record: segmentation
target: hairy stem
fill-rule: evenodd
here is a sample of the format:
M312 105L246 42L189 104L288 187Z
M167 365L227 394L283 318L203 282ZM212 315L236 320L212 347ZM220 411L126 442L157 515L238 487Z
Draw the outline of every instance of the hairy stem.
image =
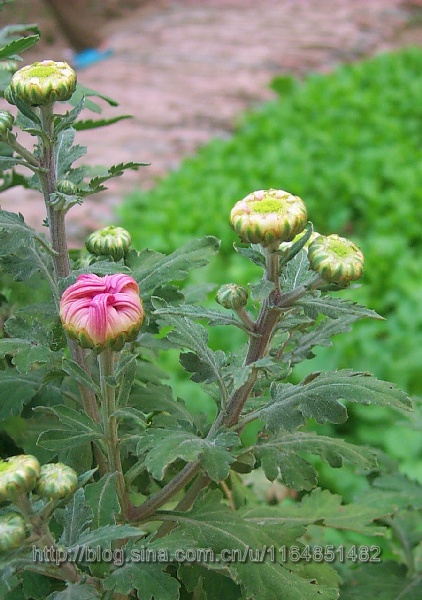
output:
M100 374L100 381L102 396L102 420L104 433L106 437L108 462L110 472L117 472L117 492L121 508L122 514L126 519L128 511L128 496L125 484L121 461L117 420L114 414L116 410L116 400L115 387L109 384L106 378L112 376L114 372L114 354L111 349L107 349L99 354L98 359Z
M254 331L257 335L250 338L249 347L244 364L249 365L264 357L267 353L271 339L280 315L279 310L273 306L280 297L279 278L279 254L267 252L266 276L269 281L274 281L275 289L262 304L259 316L254 327ZM200 470L200 465L198 460L187 464L169 483L138 508L132 508L130 516L132 520L145 520L149 518L162 506L166 503L195 477ZM256 381L258 374L256 369L252 369L251 373L244 385L239 388L232 393L225 407L217 416L206 438L212 438L221 426L225 425L230 427L236 424ZM210 481L207 476L200 476L191 487L178 505L177 510L187 510L193 503L198 494ZM170 530L165 524L161 530L160 536Z

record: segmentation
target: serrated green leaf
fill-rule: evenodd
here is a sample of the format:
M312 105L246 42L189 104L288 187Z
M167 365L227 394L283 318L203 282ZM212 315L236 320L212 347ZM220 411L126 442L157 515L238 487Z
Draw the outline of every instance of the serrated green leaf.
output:
M64 358L62 363L62 367L63 371L76 380L76 381L92 391L99 396L101 395L101 391L99 387L93 380L87 372L83 369L74 361L68 358Z
M293 366L307 359L313 358L315 356L312 350L315 346L327 347L332 346L331 337L343 333L351 331L351 324L358 320L360 317L356 315L346 315L339 319L324 319L316 326L308 332L294 332L289 341L289 347L293 348L283 354L283 360L287 361Z
M422 593L422 575L418 574L412 578L407 577L405 566L392 561L386 561L375 564L376 563L361 564L357 569L351 570L347 579L341 587L341 600L373 600L373 598L379 598L383 600L420 600Z
M87 414L64 405L50 407L38 407L34 410L54 415L58 420L56 428L45 431L41 433L36 444L43 448L55 451L77 447L88 442L102 439L103 434L99 426L93 422Z
M218 251L220 243L215 237L207 236L205 238L191 241L174 252L167 256L147 250L139 254L134 252L129 254L127 258L127 264L133 271L132 276L136 279L139 284L141 297L149 297L158 286L175 280L179 281L186 278L190 270L206 266L211 259Z
M75 493L65 508L60 514L60 520L63 526L63 531L59 542L66 547L72 547L76 545L81 535L89 530L93 517L92 510L85 499L85 492L83 488L79 488Z
M107 525L91 531L82 533L79 537L77 541L70 546L70 549L80 546L94 547L98 545L107 544L114 541L129 538L135 538L145 536L145 532L138 528L130 525Z
M268 297L271 292L275 289L275 283L263 278L258 284L249 285L251 291L251 295L252 299L256 302L261 302Z
M116 523L116 516L120 511L120 507L117 495L116 486L116 473L106 473L100 480L85 487L86 502L91 508L93 515L92 528L97 529L106 525L112 525Z
M137 445L137 455L145 454L145 466L155 479L159 480L163 479L167 467L177 459L181 459L187 462L195 461L199 457L203 468L213 480L218 481L224 480L228 476L229 466L235 459L226 449L239 446L239 437L233 433L221 432L211 439L200 438L189 431L179 430L156 429L147 431L140 439Z
M344 505L340 496L329 491L317 488L302 498L302 502L291 505L282 504L274 507L261 507L241 511L246 521L268 527L286 524L300 524L306 526L314 523L341 530L346 530L368 535L385 535L385 528L373 525L374 521L392 513L393 509L389 512L365 503L353 503Z
M162 302L154 304L154 298L152 298L153 305L157 307L154 313L156 315L167 315L165 314L183 316L192 319L205 319L210 326L227 325L232 325L244 330L247 330L244 324L230 315L230 313L212 309L207 309L199 306L182 304L184 305L175 306L168 304L163 306Z
M224 367L226 360L225 354L221 350L214 352L208 347L208 333L202 325L194 323L186 318L173 315L166 315L165 322L174 328L168 333L167 338L178 347L192 350L194 354L187 354L181 361L185 369L195 374L190 378L195 381L216 382L219 388L223 403L228 399L228 391L221 375L222 368Z
M234 248L237 253L245 257L258 266L265 268L266 261L265 257L259 249L259 245L251 245L251 247L241 247L234 244Z
M20 373L15 369L8 369L1 372L0 385L0 396L2 400L0 404L0 420L4 420L11 416L19 415L24 405L32 399L40 389L42 373L38 371L27 374Z
M165 565L158 563L129 563L115 570L104 582L104 588L115 591L121 594L128 595L133 589L137 589L137 598L140 600L178 600L180 584L177 579L164 571Z
M70 127L69 128L59 133L55 146L55 162L57 165L57 179L66 179L71 168L74 162L86 154L86 148L79 145L73 145L75 134L75 130Z
M280 280L283 293L290 292L304 284L310 280L314 276L314 272L310 270L309 262L308 258L307 251L303 249L295 255L293 259L286 263L282 271Z
M5 46L0 49L0 60L3 60L11 58L13 59L18 53L20 53L29 48L38 42L40 35L31 35L26 37L25 37L12 41Z
M379 380L366 373L356 373L350 370L340 370L326 373L317 373L307 378L298 385L288 384L274 384L271 389L271 401L263 407L252 413L255 418L259 418L265 421L267 429L274 432L281 429L292 431L304 423L306 418L314 418L320 423L330 422L335 423L344 423L347 418L347 410L340 400L345 400L366 405L371 404L394 407L407 410L411 409L411 402L409 396L396 388L393 384Z
M102 597L95 587L92 585L79 583L77 584L68 584L65 590L58 592L54 592L45 599L47 600L100 600Z
M210 492L201 498L189 513L179 514L172 513L171 517L178 523L177 530L196 537L201 547L212 548L217 555L224 550L236 549L247 554L251 550L264 552L262 561L256 562L247 560L232 562L229 568L232 578L244 589L244 597L248 599L273 600L304 600L335 600L338 596L338 590L332 583L337 579L331 568L328 578L321 572L317 583L310 577L308 572L293 564L284 565L265 555L266 549L283 545L291 545L300 533L298 529L291 529L287 526L261 525L242 518L223 504L220 492ZM325 584L329 578L330 583Z
M136 405L143 413L156 412L166 412L170 414L180 421L184 421L188 423L193 423L194 419L190 412L186 409L184 403L179 399L176 401L173 396L173 391L171 387L161 384L156 384L149 382L144 386L135 384L132 399L132 403Z
M106 126L111 125L120 121L133 118L133 115L121 115L116 117L107 119L103 119L91 120L92 119L84 120L80 120L76 122L73 126L76 131L80 131L94 129Z
M118 103L110 97L103 94L85 86L78 82L76 90L72 96L69 101L72 105L76 106L80 101L83 97L88 98L92 97L96 97L101 99L108 103L109 105L114 107L118 106ZM86 99L85 103L85 107L92 111L100 114L102 110L96 103Z
M204 566L193 564L188 566L181 566L178 570L178 576L182 581L187 590L203 600L236 600L240 600L241 596L241 592L240 587L235 584L225 573L221 573L213 570L207 570Z
M375 454L371 449L351 444L337 438L332 438L308 432L297 432L290 434L283 432L279 438L271 439L258 444L253 449L254 453L259 460L267 478L272 481L278 477L286 485L298 490L311 490L317 483L317 472L298 452L318 455L325 461L333 467L341 467L345 460L363 469L369 469L375 467L377 463Z
M332 319L336 319L345 316L353 316L358 319L365 318L369 318L383 320L383 318L375 311L351 301L325 295L321 297L320 292L313 292L313 295L301 298L297 303L305 309L305 313L315 320L320 313Z
M24 571L21 576L22 578L22 585L24 593L26 598L33 600L45 600L51 592L52 587L51 580L47 577L41 574L37 573L32 573L29 571Z

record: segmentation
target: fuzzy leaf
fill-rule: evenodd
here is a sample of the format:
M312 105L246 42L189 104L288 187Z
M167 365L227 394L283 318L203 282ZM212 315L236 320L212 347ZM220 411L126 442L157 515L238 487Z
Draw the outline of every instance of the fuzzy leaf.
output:
M309 377L297 385L289 384L274 384L271 389L271 400L268 404L254 412L254 416L265 421L267 429L274 432L282 429L292 431L304 423L306 418L314 418L320 423L330 422L335 423L344 423L347 419L347 411L341 400L360 403L365 405L372 404L394 407L407 410L411 409L411 401L407 394L397 389L393 384L379 380L366 373L356 372L348 370L341 370L333 372L317 373Z
M49 595L45 600L99 600L103 597L99 593L94 586L87 584L80 583L76 584L69 584L65 590L59 592L55 592Z
M94 129L110 125L118 122L122 120L133 118L132 115L121 115L116 117L107 119L87 120L80 120L76 122L73 126L76 131L81 131L85 130Z
M377 465L375 453L368 448L353 445L342 440L305 432L295 432L294 434L282 433L279 439L272 439L256 445L253 450L259 460L267 478L272 481L278 477L286 485L298 490L304 489L311 490L317 483L317 472L298 452L308 453L318 455L333 467L341 467L345 460L354 464L363 469L370 469Z
M80 536L89 530L93 517L92 511L85 499L85 493L83 488L79 488L73 496L62 512L60 519L63 525L63 531L60 539L60 543L67 547L71 547L76 545Z
M366 503L355 503L343 505L341 496L318 488L302 498L302 502L291 505L282 504L274 507L255 508L242 512L246 521L268 527L286 524L300 524L306 526L313 524L318 524L336 529L352 531L367 535L384 535L385 528L373 525L374 521L394 512L393 507L388 510L378 508Z
M327 296L321 296L319 292L314 292L312 296L302 297L297 303L305 309L305 313L314 320L318 317L318 314L322 314L332 319L336 319L345 316L354 316L358 319L363 318L371 318L381 320L384 319L374 311L366 307L353 302L335 297Z
M38 371L27 374L20 373L15 369L2 370L0 381L0 395L1 399L0 408L0 420L6 419L10 416L14 416L20 414L23 406L33 398L39 390L41 386L41 378L42 374Z
M115 517L120 511L120 507L116 490L116 473L106 473L100 480L85 487L86 500L92 511L93 515L92 527L96 529L106 525L113 525L116 521Z
M349 575L341 588L341 600L371 600L378 598L385 600L420 600L422 593L422 576L420 573L412 578L406 576L406 570L405 566L392 561L384 561L380 563L361 564L357 569L352 570L346 575Z
M132 589L137 589L137 597L140 600L177 600L180 598L179 593L180 583L168 573L164 572L166 564L141 562L139 563L129 563L113 571L111 575L104 581L104 588L111 590L124 595L129 595Z
M192 319L205 319L210 326L227 325L232 325L240 328L246 331L246 328L242 322L232 317L228 311L224 312L219 310L209 309L193 305L185 305L174 306L169 304L165 305L161 303L157 303L157 307L154 313L156 315L174 315L183 316ZM154 297L152 300L154 306Z
M127 260L127 265L133 269L132 276L138 281L140 289L141 297L148 297L158 286L175 280L179 281L186 278L190 270L206 266L214 254L218 252L220 242L215 237L207 236L205 238L191 241L174 252L167 256L162 254L146 250L139 254L135 253L129 253Z
M314 276L314 272L310 270L309 262L307 252L306 250L301 250L283 268L281 276L281 288L285 294L285 292L289 292L299 287L307 282Z
M52 414L59 420L55 429L48 430L41 433L37 441L37 445L50 450L57 451L67 448L76 447L91 441L101 439L103 435L99 426L95 424L89 416L82 412L63 405L52 407L38 407L34 410Z
M100 396L101 392L99 386L95 383L87 372L83 369L74 361L64 357L62 364L62 368L68 375L87 388L93 391L96 395Z
M175 417L178 421L193 423L193 417L190 412L186 409L184 403L180 400L176 401L173 397L173 391L171 387L166 385L149 383L145 386L135 385L134 390L134 397L132 401L143 413L156 412L165 412L170 414Z
M145 532L138 528L130 525L107 525L91 531L82 533L76 542L70 548L74 548L77 546L81 546L94 547L98 545L108 544L113 541L128 538L134 538L144 536Z
M145 466L155 479L162 480L164 476L166 468L177 459L181 459L186 462L190 462L200 458L202 468L207 472L211 479L218 482L225 479L229 473L229 466L235 459L226 449L239 446L239 437L234 433L221 432L211 439L204 439L184 430L174 430L158 429L147 431L140 439L137 446L138 455L146 454L145 459Z
M300 529L294 529L281 525L277 527L264 525L241 518L238 513L232 511L222 502L220 492L210 492L201 498L190 512L181 514L172 513L172 517L178 524L177 531L195 536L200 546L213 549L216 555L225 549L236 549L247 554L250 549L262 550L274 546L291 545L301 533ZM244 590L244 597L248 599L273 600L314 600L335 600L338 596L337 585L337 576L329 567L324 574L321 570L317 584L306 566L290 564L286 565L268 559L258 562L245 560L231 563L229 568L231 576Z
M29 48L38 42L40 35L29 35L29 36L14 40L9 43L1 48L0 49L0 60L11 58L15 58L17 54L22 52Z

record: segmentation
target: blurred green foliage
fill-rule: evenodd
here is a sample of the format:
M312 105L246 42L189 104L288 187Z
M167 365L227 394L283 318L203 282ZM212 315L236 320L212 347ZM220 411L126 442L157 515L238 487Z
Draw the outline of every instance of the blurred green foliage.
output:
M279 96L244 117L230 140L214 139L148 192L135 191L125 202L120 213L121 224L131 231L135 246L170 251L194 236L213 234L222 239L221 255L207 274L208 280L218 283L231 282L246 284L256 276L251 267L230 248L237 240L228 223L229 212L236 201L256 189L280 188L301 196L307 204L309 216L320 233L338 233L351 238L361 246L366 258L366 270L361 286L341 293L376 310L386 318L385 322L363 322L356 325L351 333L336 339L333 348L324 348L296 374L297 379L311 371L347 367L368 371L383 379L390 380L412 394L422 394L422 141L422 49L410 48L398 52L382 54L358 64L342 66L330 75L312 74L302 81L280 76L271 85ZM351 420L350 437L360 443L373 443L404 464L408 474L422 479L420 464L422 448L420 443L404 444L403 426L386 435L396 420L395 412L366 408L359 410L359 426ZM227 339L224 344L229 349L240 341Z

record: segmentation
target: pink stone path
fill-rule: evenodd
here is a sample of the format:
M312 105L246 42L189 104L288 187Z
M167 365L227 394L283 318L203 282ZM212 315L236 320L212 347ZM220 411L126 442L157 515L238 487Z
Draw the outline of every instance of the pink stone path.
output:
M230 135L238 114L273 96L267 85L273 77L282 74L304 75L311 71L329 71L342 62L357 60L389 47L404 28L408 15L400 0L259 0L159 0L139 8L127 18L111 22L107 30L109 45L114 51L113 57L78 73L80 82L118 100L119 108L104 107L103 115L133 114L134 118L100 130L78 133L78 142L88 146L87 163L109 165L129 161L150 162L151 166L111 181L108 191L86 200L83 206L72 209L68 217L68 228L71 244L78 244L89 231L112 221L114 209L133 188L148 189L161 176L178 166L181 160L213 137ZM21 211L32 226L39 230L44 216L42 203L37 194L17 188L0 195L1 206L7 210ZM31 53L31 60L60 59L64 56L40 56ZM86 119L96 116L86 111ZM4 101L0 101L0 108L5 108Z

